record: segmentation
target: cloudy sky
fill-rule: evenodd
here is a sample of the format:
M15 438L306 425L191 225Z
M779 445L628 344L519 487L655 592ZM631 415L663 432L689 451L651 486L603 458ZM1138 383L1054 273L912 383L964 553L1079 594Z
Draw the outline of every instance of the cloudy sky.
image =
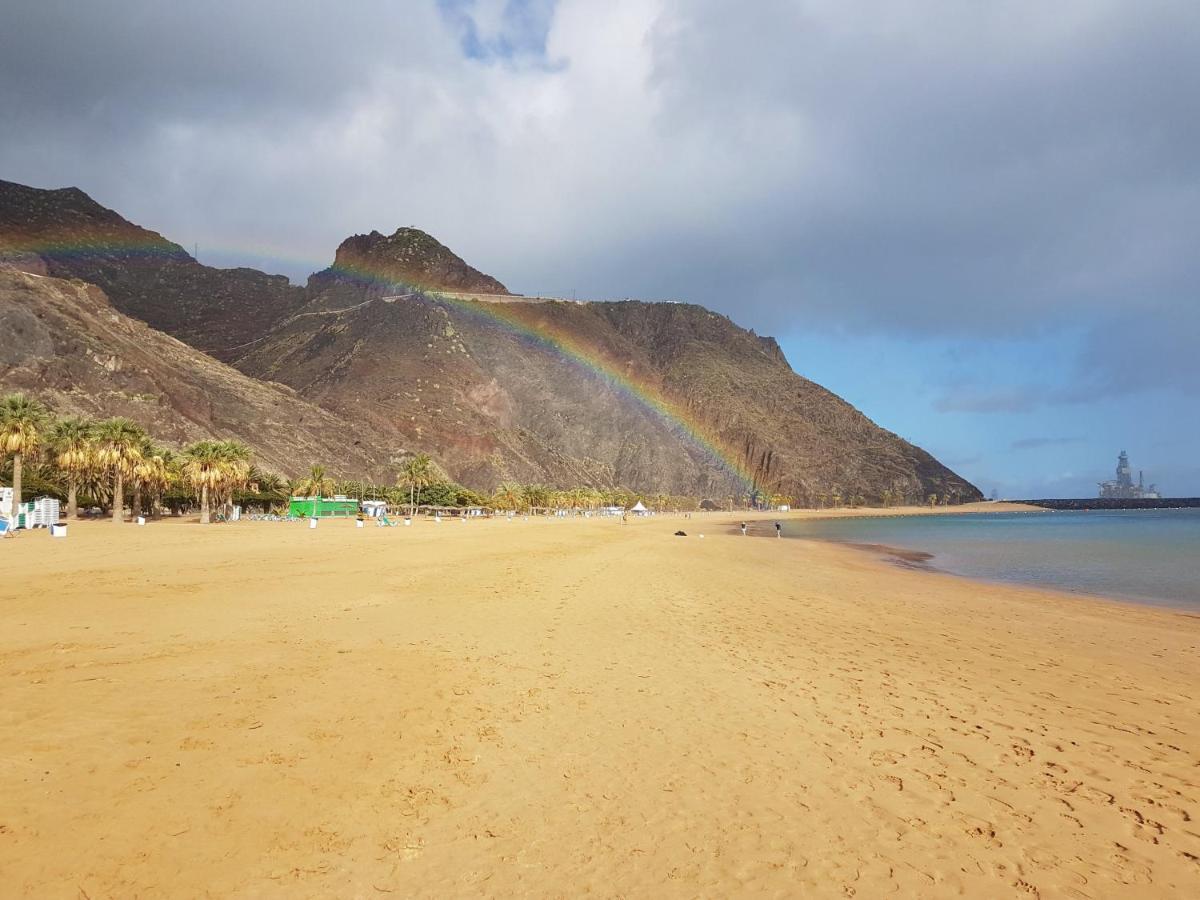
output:
M127 217L199 251L213 265L248 264L304 279L348 234L415 224L432 234L521 293L687 299L728 314L741 325L778 337L795 369L843 395L885 426L929 449L984 489L1006 496L1089 496L1123 450L1171 495L1200 495L1200 9L1195 0L1018 0L1014 2L791 0L348 0L338 3L13 0L0 30L0 177L44 187L77 186Z

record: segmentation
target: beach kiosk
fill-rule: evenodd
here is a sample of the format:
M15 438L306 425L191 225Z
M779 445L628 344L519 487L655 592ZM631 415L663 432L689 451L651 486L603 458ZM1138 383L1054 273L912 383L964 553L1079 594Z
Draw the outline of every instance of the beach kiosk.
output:
M318 497L291 497L289 503L289 516L299 518L353 518L359 513L359 505L358 500L339 495L332 498Z

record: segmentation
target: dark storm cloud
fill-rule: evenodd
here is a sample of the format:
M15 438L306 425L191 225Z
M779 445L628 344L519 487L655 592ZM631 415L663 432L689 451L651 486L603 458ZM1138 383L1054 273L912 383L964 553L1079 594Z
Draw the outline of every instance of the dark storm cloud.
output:
M1133 302L1125 315L1111 317L1106 326L1095 330L1081 360L1080 394L1090 389L1109 395L1138 391L1167 384L1192 395L1200 395L1200 282L1177 294L1178 301Z
M678 131L719 143L735 132L747 143L760 139L789 159L780 169L815 175L774 180L755 226L740 231L744 241L777 261L759 277L754 296L771 311L916 334L1011 335L1061 323L1090 332L1084 365L1089 392L1126 390L1134 381L1196 388L1197 363L1174 349L1200 340L1200 305L1194 301L1200 258L1189 246L1200 229L1200 118L1190 112L1200 100L1200 8L1186 3L1117 4L903 4L903 16L880 9L861 18L831 5L763 2L739 11L741 19L724 30L705 26L712 18L692 4L692 22L674 26L656 69ZM955 409L980 404L1019 411L1034 401L1013 390L1005 396L960 398Z
M313 4L266 0L249 3L219 0L193 4L162 3L157 0L111 0L85 4L70 0L36 0L6 11L0 44L6 112L35 121L117 121L137 127L152 127L170 118L268 116L295 109L320 109L367 80L396 47L394 36L414 21L399 4L380 2Z
M140 0L87 4L51 1L8 11L0 37L1 175L50 186L73 183L172 237L301 257L289 274L322 263L346 233L417 223L519 290L694 299L765 332L856 329L902 336L1019 337L1065 326L1084 334L1074 385L1034 395L1024 388L965 388L942 398L943 410L1021 411L1038 404L1166 386L1198 393L1200 218L1200 10L1191 2L846 3L781 0L732 5L721 0L574 0L315 3L169 4Z

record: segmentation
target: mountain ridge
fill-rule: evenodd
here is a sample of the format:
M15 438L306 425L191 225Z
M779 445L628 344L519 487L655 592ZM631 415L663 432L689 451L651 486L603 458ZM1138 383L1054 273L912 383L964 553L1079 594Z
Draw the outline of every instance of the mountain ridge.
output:
M205 438L235 438L249 444L263 465L289 476L301 475L310 457L328 460L332 474L386 474L387 449L346 431L342 420L297 396L290 388L251 378L183 342L118 312L96 285L34 274L0 264L0 332L13 338L0 342L0 382L5 390L20 391L38 397L60 414L97 418L125 416L145 426L157 438L177 446Z
M0 181L0 256L43 265L48 273L98 283L114 306L233 366L258 382L278 383L382 449L431 452L462 483L491 488L502 480L625 487L678 494L733 496L748 490L783 493L809 504L838 495L923 501L928 494L978 500L979 492L924 451L879 427L840 397L793 372L776 340L736 326L727 316L685 303L527 301L510 294L488 303L467 295L508 293L502 283L472 268L438 241L413 228L351 236L339 245L333 266L312 275L303 288L253 270L217 270L201 265L163 237L134 225L78 192L44 192ZM65 234L83 250L64 254Z

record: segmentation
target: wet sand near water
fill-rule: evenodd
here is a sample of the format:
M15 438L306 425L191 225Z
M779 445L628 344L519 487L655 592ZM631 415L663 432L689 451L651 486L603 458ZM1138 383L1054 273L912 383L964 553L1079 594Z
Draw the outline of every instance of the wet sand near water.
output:
M493 521L391 528L244 522L226 526L72 524L65 542L27 533L0 548L0 864L6 897L301 897L594 896L609 897L779 896L1178 897L1195 895L1200 876L1200 620L1183 614L909 571L848 547L798 540L748 540L728 534L729 514L620 521Z

